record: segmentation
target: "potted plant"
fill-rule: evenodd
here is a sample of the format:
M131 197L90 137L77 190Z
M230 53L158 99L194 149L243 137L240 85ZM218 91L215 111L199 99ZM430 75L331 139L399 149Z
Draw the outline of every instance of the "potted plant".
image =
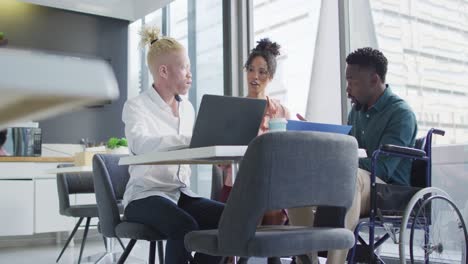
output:
M9 44L8 43L8 39L5 38L5 36L4 32L1 32L0 30L0 46L5 45Z
M127 139L123 138L112 137L108 140L107 145L107 152L110 154L129 154L128 145Z

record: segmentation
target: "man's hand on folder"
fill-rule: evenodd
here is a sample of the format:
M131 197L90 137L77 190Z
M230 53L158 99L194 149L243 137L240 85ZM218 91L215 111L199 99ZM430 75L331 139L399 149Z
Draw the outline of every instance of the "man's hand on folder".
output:
M297 113L296 116L299 120L303 121L307 121L301 114Z

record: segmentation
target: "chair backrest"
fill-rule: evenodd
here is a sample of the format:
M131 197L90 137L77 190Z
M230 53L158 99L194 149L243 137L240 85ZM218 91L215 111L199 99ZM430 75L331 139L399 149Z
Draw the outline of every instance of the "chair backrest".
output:
M123 155L101 154L96 154L93 158L93 167L95 191L101 229L101 233L106 237L115 237L115 228L121 221L117 202L123 198L126 186L130 177L128 169L129 166L122 166L118 165L119 160Z
M60 214L65 215L67 210L70 206L69 194L79 194L94 193L94 189L93 176L92 172L81 172L79 173L61 173L57 174L57 185L59 204L59 208ZM75 166L72 164L58 164L57 168L63 168Z
M410 182L411 186L423 188L428 187L428 183L426 179L427 165L427 161L421 160L413 160L412 164L411 173L411 177ZM427 153L426 137L422 137L417 139L416 140L414 148L418 149L423 150Z
M431 187L432 165L432 138L433 134L443 136L445 135L445 131L434 128L430 128L425 137L416 140L415 148L420 149L425 151L428 159L427 161L419 160L415 160L412 162L411 177L411 186L423 188L427 187Z
M319 205L342 207L348 209L353 201L358 163L358 146L356 140L352 136L317 132L289 131L269 133L260 136L253 140L248 148L240 166L239 172L220 220L218 246L227 252L239 250L246 250L247 241L254 236L257 225L261 216L268 210Z

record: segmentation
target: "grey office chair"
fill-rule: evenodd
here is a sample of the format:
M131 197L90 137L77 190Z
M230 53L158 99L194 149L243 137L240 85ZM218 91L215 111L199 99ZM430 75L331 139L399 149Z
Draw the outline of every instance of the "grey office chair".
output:
M309 226L256 226L266 210L323 205L341 207L349 209L353 201L358 161L356 140L350 136L315 132L276 132L262 135L253 140L249 146L240 167L239 172L219 223L219 229L189 232L185 237L185 245L188 250L219 256L249 256L264 257L299 256L314 251L351 248L354 243L354 236L351 231L343 228L317 228Z
M130 241L118 261L118 263L124 263L134 246L137 240L145 240L150 241L149 264L155 264L155 250L157 241L158 249L159 263L164 264L163 245L163 240L167 240L166 236L140 223L130 222L121 219L117 206L117 202L123 198L126 186L130 177L128 169L129 166L118 166L119 158L125 155L98 154L93 157L93 168L95 191L99 214L101 229L102 234L106 237L130 238Z
M86 223L84 229L80 252L78 260L78 264L81 262L83 250L85 245L90 224L91 218L98 217L98 209L96 204L74 205L70 204L70 194L83 194L94 193L94 189L93 176L92 172L81 172L79 173L61 173L57 174L57 186L59 202L59 211L61 215L72 217L79 218L74 228L68 238L56 261L57 263L59 261L76 232L81 225L82 221L86 218ZM72 167L72 164L58 164L58 168ZM119 206L121 212L123 206L119 205ZM122 246L124 245L119 241ZM107 250L107 242L106 245Z

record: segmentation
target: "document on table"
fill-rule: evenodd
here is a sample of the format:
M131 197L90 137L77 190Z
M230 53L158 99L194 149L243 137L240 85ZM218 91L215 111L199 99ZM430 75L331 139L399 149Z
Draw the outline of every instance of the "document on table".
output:
M347 125L339 125L322 123L318 123L302 121L292 120L288 120L287 126L287 130L290 131L311 131L326 132L344 134L349 134L352 127Z

